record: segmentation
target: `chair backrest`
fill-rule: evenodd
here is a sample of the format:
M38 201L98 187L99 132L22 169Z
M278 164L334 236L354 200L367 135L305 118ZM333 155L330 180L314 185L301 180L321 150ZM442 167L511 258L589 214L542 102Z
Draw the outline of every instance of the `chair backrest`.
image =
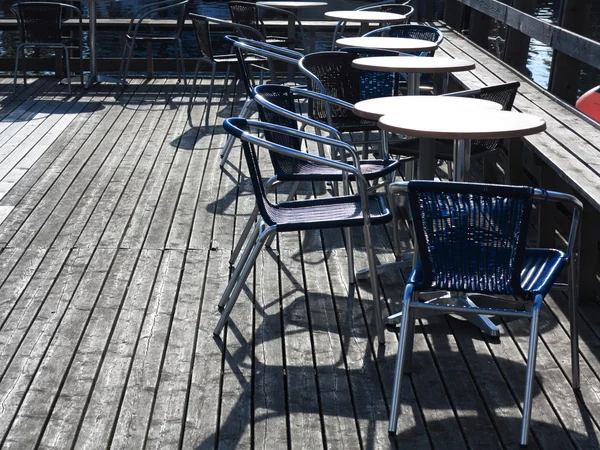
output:
M399 14L405 16L405 19L402 21L394 21L393 24L405 24L410 22L410 18L414 12L414 8L407 4L389 3L385 3L380 5L368 6L360 8L359 10L370 11L376 11ZM386 22L382 23L392 25L392 23Z
M252 27L262 32L259 18L257 5L255 3L242 1L229 1L228 6L232 22Z
M450 182L415 181L408 183L408 196L423 275L423 285L435 289L482 293L515 295L525 297L525 292L521 289L520 277L531 211L534 189L529 187Z
M398 95L398 77L396 73L376 71L360 70L360 100L364 100L386 96ZM338 50L347 52L361 58L365 57L392 56L407 55L407 54L395 51L379 49L351 47L345 47Z
M62 33L63 11L65 7L76 9L69 5L53 2L21 2L12 6L11 9L17 19L19 27L21 43L60 43L62 39Z
M268 225L276 225L276 209L272 203L268 199L264 185L257 154L254 144L250 140L245 138L244 134L250 132L250 127L247 119L237 118L229 118L224 121L223 126L226 132L241 140L243 152L247 163L249 175L252 183L257 206L262 217Z
M506 111L511 111L520 83L518 82L512 82L496 85L483 87L479 89L458 92L445 95L478 98L493 101L502 105L502 109ZM503 139L487 139L485 140L472 140L472 146L473 150L483 150L487 151L496 149L502 143Z
M360 81L361 71L352 66L352 61L358 56L346 52L335 51L331 52L318 52L304 56L298 63L301 71L308 77L308 89L314 91L326 94L353 104L360 101ZM319 101L309 100L309 117L322 122L327 122L327 105ZM331 116L338 118L352 116L352 112L342 108L331 106Z
M271 84L258 86L254 89L255 95L260 96L269 102L279 107L296 114L295 97L289 86ZM270 151L270 157L276 175L301 173L302 169L308 163L274 152ZM271 109L266 108L259 102L257 102L257 107L259 114L260 120L267 123L279 125L291 129L298 129L298 124L296 120L277 113ZM288 134L274 133L269 130L263 130L267 140L295 150L301 150L301 140Z
M176 18L176 26L174 30L163 31L159 31L154 34L174 39L179 39L183 31L189 0L164 0L148 4L136 10L130 21L128 33L136 37L139 32L139 29L145 19L162 18L166 16L171 16Z
M210 35L210 28L209 19L208 17L190 13L189 16L191 20L197 47L201 57L213 61L214 59L214 53L212 47L212 43Z
M367 32L364 36L398 37L405 38L420 39L434 42L439 46L443 40L443 33L438 29L432 26L413 24L400 24L381 28ZM433 56L435 51L430 51L428 52L421 52L419 56Z

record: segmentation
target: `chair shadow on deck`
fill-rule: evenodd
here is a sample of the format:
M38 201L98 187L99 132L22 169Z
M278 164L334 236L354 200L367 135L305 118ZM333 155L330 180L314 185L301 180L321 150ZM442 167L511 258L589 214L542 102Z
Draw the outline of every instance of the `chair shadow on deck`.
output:
M216 448L216 440L226 439L228 448L235 448L248 426L254 426L264 420L289 415L292 422L294 414L315 415L315 423L320 423L333 409L337 417L341 416L357 422L369 421L365 448L372 449L378 448L373 434L377 422L381 434L388 419L388 398L381 390L375 369L366 377L364 369L348 369L342 359L333 365L321 365L316 369L312 366L293 366L265 365L255 359L250 368L246 361L252 349L252 343L245 340L234 325L230 325L229 335L241 340L242 347L235 353L224 350L225 365L240 383L240 393L237 401L228 415L220 420L218 433L213 434L197 446L198 450ZM312 374L315 369L318 375L343 380L352 380L350 390L342 390L335 396L353 404L341 409L326 403L328 396L317 399L318 391L304 393L310 400L287 397L279 390L285 383L281 374L285 373L288 380L306 379L307 374ZM403 414L410 414L407 408L412 408L419 421L422 413L416 408L438 410L444 407L435 397L418 393L418 406L403 396ZM520 362L485 356L481 360L482 365L497 364L518 378L525 378L526 366ZM482 418L469 409L462 410L456 406L456 414L460 415L460 427L464 430L476 430L480 428ZM494 426L497 430L519 430L521 419L517 413L517 417L496 416L492 410L486 421L495 421ZM563 432L561 428L533 419L532 428L534 437L544 434L553 435ZM414 427L389 438L391 447L398 443L414 440L424 430ZM427 429L457 429L458 419L454 416L447 419L428 421L426 425ZM377 361L391 388L391 376L395 358L391 355ZM271 399L267 402L253 400L255 382L246 377L248 370L253 370L252 378L260 377L261 395ZM414 367L426 366L430 358L429 352L415 352L413 357ZM380 391L378 398L369 405L355 403L356 399L372 397L372 390ZM511 442L516 433L507 433L504 437L509 448L518 448L518 441ZM496 408L516 408L516 401L511 396ZM543 373L536 377L539 384L534 389L534 398L540 394L544 383ZM572 438L582 443L589 439L596 442L595 436L588 437L572 432ZM247 410L255 403L259 403L258 408L268 408L267 412L256 414ZM374 365L370 353L365 358L365 364ZM326 326L313 324L313 334ZM450 415L453 407L446 405ZM255 335L261 335L260 326ZM432 366L422 370L434 370ZM418 370L411 377L418 376ZM278 377L279 381L270 383ZM454 355L460 360L460 354ZM321 379L319 383L327 383Z

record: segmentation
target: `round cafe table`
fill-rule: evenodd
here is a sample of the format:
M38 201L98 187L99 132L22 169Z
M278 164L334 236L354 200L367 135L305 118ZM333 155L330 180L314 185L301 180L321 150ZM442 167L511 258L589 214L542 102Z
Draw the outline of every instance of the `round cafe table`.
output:
M396 56L382 56L378 57L358 58L352 62L353 67L363 70L372 70L384 72L403 73L408 73L408 95L419 95L420 89L420 79L422 73L445 73L472 70L475 69L475 63L468 61L457 59L434 57Z
M368 32L369 23L386 23L401 22L406 20L406 16L401 14L387 12L373 11L341 10L343 11L330 11L325 13L326 17L338 20L344 22L359 22L360 24L359 34L362 35Z
M358 116L372 120L377 120L386 115L401 112L411 112L417 110L428 112L435 110L443 110L450 116L454 111L483 110L501 111L502 107L499 103L487 100L464 97L442 96L395 96L377 98L361 101L355 104L353 111ZM418 179L433 179L435 170L435 150L433 140L421 142L418 164ZM382 147L387 149L387 132L382 132Z
M375 36L365 37L359 37L341 38L336 41L336 45L339 47L348 47L371 48L400 51L409 53L433 51L437 48L437 44L431 41L418 39L394 37L383 37Z
M454 165L455 181L467 181L467 177L470 163L470 145L472 139L488 139L520 137L538 133L546 129L545 121L533 115L510 111L492 111L483 109L475 111L471 109L462 110L458 109L454 110L443 108L429 109L421 108L409 110L399 110L393 113L382 116L379 120L379 127L385 131L404 134L424 138L442 138L454 140Z
M96 40L96 26L97 18L96 3L102 1L120 1L118 0L81 0L89 3L89 31L88 40L90 51L90 71L88 79L85 85L86 89L96 83L103 82L109 82L119 84L125 84L124 80L106 75L97 74L97 63Z

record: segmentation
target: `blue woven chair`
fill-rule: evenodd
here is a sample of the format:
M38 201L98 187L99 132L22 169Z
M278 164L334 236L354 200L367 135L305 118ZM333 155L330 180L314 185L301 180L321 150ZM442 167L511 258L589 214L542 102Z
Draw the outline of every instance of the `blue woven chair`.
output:
M565 287L555 281L563 268L568 265L568 277L572 354L572 387L579 389L578 342L576 325L578 289L579 219L582 208L581 202L571 195L525 187L497 185L428 181L415 181L406 183L393 183L390 188L397 193L407 193L413 221L413 231L419 256L405 288L401 316L400 335L390 413L389 432L395 434L399 412L402 374L409 365L416 313L440 312L458 314L481 314L531 318L521 436L521 445L527 445L530 418L538 332L539 314L543 299L552 287ZM547 248L525 248L533 202L560 202L573 207L573 216L566 251ZM466 300L466 292L491 296L506 295L514 297L520 307L509 309L497 308L481 308ZM423 302L419 301L419 292L450 291L451 296Z
M254 265L257 257L268 238L278 232L298 231L333 228L363 227L364 236L371 276L371 284L377 336L380 343L384 343L384 337L375 260L371 235L371 225L380 225L392 221L393 217L384 194L368 193L368 184L358 168L358 159L353 157L353 165L331 160L299 151L258 137L257 132L285 134L292 138L336 147L352 156L352 147L339 141L271 124L239 118L225 119L224 126L226 131L241 140L260 215L244 251L219 304L224 310L214 331L218 335L226 322L250 271ZM265 148L283 156L326 166L353 176L357 181L358 195L349 195L308 200L288 201L275 204L271 203L267 197L256 152L255 147Z

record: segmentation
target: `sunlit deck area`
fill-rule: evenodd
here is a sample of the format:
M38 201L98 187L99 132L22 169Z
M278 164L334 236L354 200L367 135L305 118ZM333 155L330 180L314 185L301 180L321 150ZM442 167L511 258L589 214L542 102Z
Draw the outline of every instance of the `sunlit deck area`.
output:
M396 334L388 332L385 346L379 346L373 332L369 284L348 285L346 254L341 230L280 234L271 249L263 252L221 338L211 333L220 315L216 305L227 283L231 251L254 206L252 189L238 145L221 171L219 154L226 137L220 123L240 110L243 98L241 88L218 89L211 111L204 111L207 86L203 83L190 126L186 110L189 94L172 79L134 80L125 88L103 85L71 95L54 78L40 78L11 94L11 79L0 79L0 448L134 448L233 449L237 448L426 449L518 449L529 321L525 320L499 321L501 338L490 338L461 319L440 316L420 321L415 337L412 375L404 386L398 435L388 436L387 425L397 343ZM543 307L529 449L591 449L600 447L600 305L594 300L581 301L579 308L582 384L580 397L571 390L567 300L563 292L552 291ZM398 312L406 274L395 270L379 277L386 312ZM376 255L380 263L395 261L389 232L381 227L375 230ZM357 268L368 265L359 229L354 240ZM209 114L209 126L204 126L204 114Z

